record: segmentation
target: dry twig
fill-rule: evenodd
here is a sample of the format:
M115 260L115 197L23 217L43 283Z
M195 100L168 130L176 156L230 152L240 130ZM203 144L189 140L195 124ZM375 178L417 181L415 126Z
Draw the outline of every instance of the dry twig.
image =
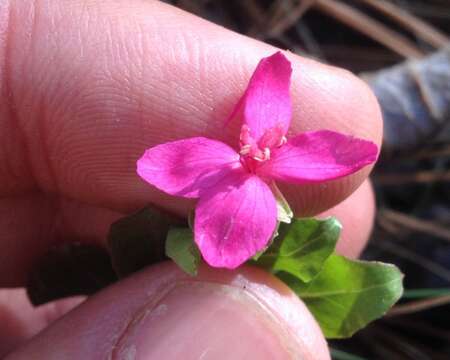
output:
M401 185L415 183L445 182L450 181L450 171L443 172L437 171L419 171L414 173L408 174L402 174L398 173L392 174L379 174L373 177L375 182L381 185Z
M291 26L295 24L314 4L316 0L303 0L298 3L295 7L290 7L284 11L284 16L278 17L278 19L273 25L270 30L268 35L271 37L276 37L282 34L287 29Z
M447 229L433 222L424 220L392 210L388 209L383 209L379 211L379 216L395 223L419 232L426 233L431 235L445 240L450 242L450 230Z
M443 266L437 263L406 248L406 247L395 244L389 241L381 241L379 242L374 242L373 245L384 250L392 253L398 256L418 265L439 277L445 280L450 283L450 271Z
M419 58L425 54L405 37L393 31L381 23L375 20L354 8L350 6L335 0L316 0L314 6L345 24L355 29L386 46L395 52L407 58Z
M393 19L406 28L414 33L418 37L427 42L431 45L437 48L443 47L450 42L450 38L424 21L404 10L396 5L383 0L362 0L367 4L371 6L387 16Z
M435 307L450 304L450 295L445 295L443 296L435 297L427 299L410 302L406 304L398 305L392 308L385 316L390 317L402 315L414 313L426 310Z

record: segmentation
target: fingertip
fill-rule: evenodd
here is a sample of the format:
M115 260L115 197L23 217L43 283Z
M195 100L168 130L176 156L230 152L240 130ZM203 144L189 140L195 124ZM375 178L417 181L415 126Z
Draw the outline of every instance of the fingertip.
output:
M79 296L58 300L35 308L31 303L24 288L15 288L13 289L0 289L0 322L2 326L0 328L0 356L1 358L26 341L38 333L54 321L84 301L84 297Z
M362 184L354 193L345 200L336 206L319 215L322 218L330 216L334 216L340 221L343 226L340 238L336 247L337 252L345 256L352 258L357 258L366 246L372 231L376 212L374 192L370 181L366 180Z
M293 118L291 132L296 132L320 130L327 129L373 142L378 148L379 153L382 141L383 125L381 112L377 99L367 84L354 74L346 70L307 59L301 58L295 55L290 55L293 62L293 79L292 83L293 103ZM296 186L281 184L280 188L286 195L295 213L299 216L312 216L324 211L340 203L356 190L368 177L374 165L368 165L355 173L340 179L325 182L318 184L308 184Z
M246 359L250 358L265 359L305 359L324 360L329 359L327 346L318 326L306 308L285 285L258 269L248 268L231 271L203 268L195 279L181 272L171 263L165 263L145 270L99 293L45 331L8 359L28 359L32 354L34 359L42 359L70 354L70 358L96 359L105 357L143 359Z
M327 129L362 138L371 141L380 146L382 138L382 115L377 99L368 85L360 78L348 70L325 64L312 60L293 55L293 73L292 90L294 102L292 131L305 131Z
M15 2L15 22L27 17L26 26L18 27L12 37L8 68L12 97L16 102L17 121L21 124L29 158L25 167L31 164L33 179L40 188L85 202L122 211L129 211L150 202L180 212L186 210L186 203L179 199L172 199L140 181L136 173L135 162L145 149L171 140L196 136L224 139L235 147L238 143L238 133L235 127L224 128L224 122L243 93L250 77L260 59L278 51L273 47L237 34L159 2L135 2L132 7L125 1L92 1L88 8L76 1L69 7L62 7L56 2L38 3L40 18L32 25L29 2ZM328 129L381 143L381 117L375 98L363 82L348 72L285 52L292 62L293 76L291 91L293 102L292 134L307 130ZM317 185L286 188L288 198L299 215L315 214L340 202L362 183L370 171L369 167L344 179ZM4 132L4 137L13 139L15 153L25 153L21 142ZM31 177L20 169L14 177L9 176L11 183ZM54 27L55 23L64 23L65 27ZM29 31L34 31L31 44Z

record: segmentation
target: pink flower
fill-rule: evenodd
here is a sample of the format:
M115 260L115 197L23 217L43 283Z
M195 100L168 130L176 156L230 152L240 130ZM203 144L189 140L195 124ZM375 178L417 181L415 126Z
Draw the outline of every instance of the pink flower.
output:
M270 186L275 181L297 184L321 182L346 176L376 161L378 150L374 143L335 132L325 130L301 133L289 139L285 137L291 121L291 104L289 92L291 71L291 64L280 51L260 61L242 98L232 114L242 114L243 119L238 152L225 143L202 137L197 137L170 142L148 149L137 163L137 173L146 181L161 190L172 195L199 199L195 210L194 237L205 261L213 267L236 268L265 247L274 233L277 222L277 203Z

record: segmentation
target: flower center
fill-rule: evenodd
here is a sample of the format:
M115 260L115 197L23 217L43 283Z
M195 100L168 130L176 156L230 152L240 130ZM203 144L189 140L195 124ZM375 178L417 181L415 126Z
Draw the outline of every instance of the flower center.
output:
M260 163L270 160L271 152L272 149L282 146L286 142L286 138L283 134L282 128L278 126L268 129L258 141L257 141L252 137L250 128L246 125L243 125L241 129L240 138L240 151L241 161L246 165L249 170L253 172Z

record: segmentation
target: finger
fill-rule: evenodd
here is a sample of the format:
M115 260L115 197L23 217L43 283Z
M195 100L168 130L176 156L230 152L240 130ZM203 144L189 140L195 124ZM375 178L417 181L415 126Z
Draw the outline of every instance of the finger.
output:
M35 309L29 303L24 290L15 290L0 290L0 321L3 325L0 331L0 356L22 343L68 311L79 302L80 298L59 301ZM337 252L350 257L357 257L360 253L368 240L373 223L375 208L372 185L366 180L350 197L335 207L319 215L321 217L334 216L338 218L343 225L343 230L337 246ZM77 212L71 213L76 207L72 204L64 207L62 213L67 220L65 223L68 229L62 231L74 238L81 239L99 239L105 236L104 230L107 222L113 219L111 212L104 210L109 216L101 215L101 210L95 209L96 214L92 213L92 207L83 207L85 218L97 218L98 222L95 227L83 220L84 227L79 224L71 224L70 219L77 219L80 215L74 216ZM17 252L16 256L12 257L15 261L10 261L10 266L20 264L17 269L5 271L11 280L11 274L18 273L28 268L25 262L17 261L22 254L30 254L29 248L33 243L29 244L23 243L23 247ZM78 228L84 228L85 234L80 237ZM30 252L37 256L39 248Z
M82 204L66 199L61 200L51 199L41 194L33 196L0 200L0 229L9 229L0 234L0 242L4 250L0 255L0 286L23 286L32 270L34 265L50 248L59 246L66 242L74 241L86 244L94 244L106 246L107 233L111 224L124 215L107 209ZM344 201L327 211L319 215L319 217L335 216L343 225L343 230L337 246L338 252L348 257L357 257L364 247L370 235L373 225L375 208L373 191L369 181L365 181L359 188Z
M9 356L7 360L60 358L89 359L115 358L120 359L249 359L329 359L327 345L316 323L304 305L285 285L258 269L244 268L234 272L203 268L198 278L192 278L176 269L174 265L166 263L135 275L103 291L87 301Z
M340 221L343 226L340 238L336 247L337 252L351 258L357 258L361 253L368 241L373 227L375 216L375 202L373 189L369 180L366 180L362 185L345 200L336 206L320 214L319 217L322 218L330 216L334 216Z
M3 37L1 58L6 65L2 77L2 123L0 163L4 166L0 173L3 194L31 189L59 192L71 198L120 210L130 210L151 202L179 211L190 205L183 200L167 196L141 181L135 174L135 162L146 148L165 141L199 135L222 139L236 147L238 140L237 127L224 127L224 122L242 94L252 72L259 60L275 51L273 47L239 35L159 2L100 1L63 3L59 1L11 1L2 18ZM304 130L325 129L336 130L380 143L381 131L380 113L375 98L364 84L350 73L293 55L288 54L293 66L293 133ZM344 199L364 180L368 173L367 168L352 176L325 184L283 188L297 213L305 215L320 212Z
M67 199L46 196L38 193L33 195L6 198L0 200L0 243L2 251L0 251L0 287L16 287L25 285L32 270L41 257L54 247L58 247L69 242L78 242L86 244L106 245L106 240L110 225L124 215L107 209L83 204Z
M74 297L56 301L36 308L31 305L27 297L26 291L21 288L16 289L0 290L0 322L2 325L0 328L0 357L2 357L39 332L60 317L82 302L85 297Z

